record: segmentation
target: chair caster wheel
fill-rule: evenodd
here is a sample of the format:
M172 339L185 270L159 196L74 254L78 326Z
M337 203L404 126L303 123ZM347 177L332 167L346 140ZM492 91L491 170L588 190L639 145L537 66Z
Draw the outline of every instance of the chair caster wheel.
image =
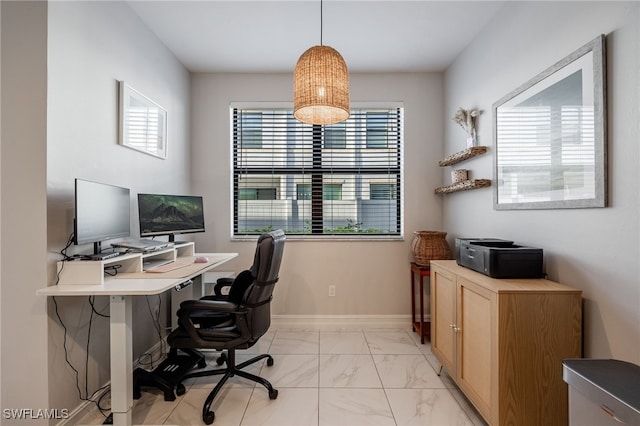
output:
M176 385L176 391L175 391L177 396L181 396L185 394L186 390L184 385L180 383L181 384Z
M276 389L271 390L273 391L269 391L269 399L273 400L277 399L278 395L278 390Z
M198 364L198 368L205 368L207 364L205 359L203 358L199 360L197 366Z
M215 418L215 415L213 411L208 411L207 413L203 415L203 420L205 424L209 425L213 423Z
M274 362L273 358L267 358L267 363L266 361L267 366L273 366Z
M227 361L227 357L225 353L223 352L221 352L219 357L216 360L217 365L221 366L222 365Z

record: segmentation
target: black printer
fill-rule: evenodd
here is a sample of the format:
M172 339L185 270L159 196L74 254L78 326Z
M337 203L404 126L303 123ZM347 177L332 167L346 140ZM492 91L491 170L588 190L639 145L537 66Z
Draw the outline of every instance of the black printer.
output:
M489 238L455 238L455 257L458 265L468 268L494 278L543 278L543 249L516 245L511 241Z

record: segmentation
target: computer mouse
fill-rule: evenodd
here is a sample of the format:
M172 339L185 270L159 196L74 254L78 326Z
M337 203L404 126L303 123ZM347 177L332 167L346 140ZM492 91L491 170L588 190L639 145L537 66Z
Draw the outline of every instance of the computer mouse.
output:
M195 258L194 263L206 263L210 260L206 257L202 256Z

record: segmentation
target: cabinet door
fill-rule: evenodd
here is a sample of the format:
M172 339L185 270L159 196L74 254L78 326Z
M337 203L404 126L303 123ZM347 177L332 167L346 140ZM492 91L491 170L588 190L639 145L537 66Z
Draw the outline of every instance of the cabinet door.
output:
M455 377L455 358L456 343L454 334L454 330L456 315L456 289L455 276L449 272L433 266L430 280L431 286L431 343L432 351L447 370L452 377Z
M457 381L460 387L474 403L478 409L486 418L490 418L490 408L492 404L492 384L496 384L495 377L492 373L496 371L492 363L495 358L493 351L495 338L494 327L496 315L495 293L477 285L463 278L458 277L457 284L457 295L458 301L456 325L455 331L458 342Z

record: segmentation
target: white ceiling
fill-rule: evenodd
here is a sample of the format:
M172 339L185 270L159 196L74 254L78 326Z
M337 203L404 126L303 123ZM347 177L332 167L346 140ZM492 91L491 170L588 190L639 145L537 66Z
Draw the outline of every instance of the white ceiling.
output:
M129 4L141 19L191 72L292 72L298 58L309 47L320 44L320 0L271 1L217 0L186 1L182 0L140 1L129 0ZM381 0L323 0L323 44L334 47L343 55L350 72L415 72L444 70L490 21L506 1L444 1L422 0L405 1Z

